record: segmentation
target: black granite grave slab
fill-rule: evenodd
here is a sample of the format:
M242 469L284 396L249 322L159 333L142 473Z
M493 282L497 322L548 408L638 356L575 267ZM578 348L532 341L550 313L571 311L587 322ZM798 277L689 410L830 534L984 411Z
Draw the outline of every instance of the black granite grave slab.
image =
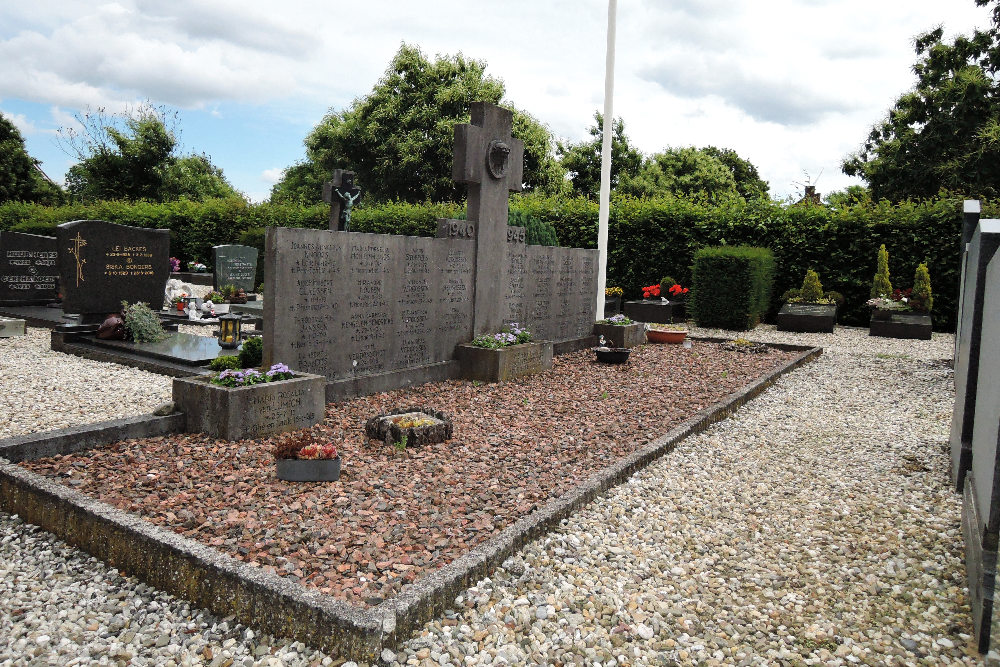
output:
M166 281L169 276L169 229L147 229L94 220L82 220L62 224L57 227L58 251L58 265L63 296L63 310L68 313L100 315L121 310L121 301L147 303L156 311L162 306Z
M782 306L777 316L777 329L781 331L804 332L819 332L832 333L835 327L837 314L837 304L821 304L787 303Z
M632 320L647 323L683 323L685 319L685 303L677 301L647 300L632 300L624 302L623 313Z
M58 300L57 240L51 237L4 231L0 231L0 304L13 305L31 305L49 303Z
M28 326L37 327L52 328L56 326L74 323L78 321L78 316L65 314L61 308L49 306L6 306L0 305L0 315L14 318L23 319L27 322Z
M214 260L214 289L218 290L222 287L230 284L249 293L254 291L257 267L258 253L257 249L252 247L235 244L231 245L213 246Z
M963 265L965 272L961 280L962 284L956 350L954 361L956 393L950 435L950 444L952 463L952 478L956 491L961 492L964 487L964 478L971 462L972 451L971 446L979 370L986 268L1000 246L1000 220L986 219L979 222L972 235Z
M884 311L873 311L870 322L870 336L887 337L901 339L917 339L930 340L932 336L932 320L929 314L912 312Z
M137 343L129 341L101 340L95 338L88 342L98 347L108 348L170 362L193 366L205 365L219 356L236 354L235 350L221 348L217 338L176 332L159 342Z

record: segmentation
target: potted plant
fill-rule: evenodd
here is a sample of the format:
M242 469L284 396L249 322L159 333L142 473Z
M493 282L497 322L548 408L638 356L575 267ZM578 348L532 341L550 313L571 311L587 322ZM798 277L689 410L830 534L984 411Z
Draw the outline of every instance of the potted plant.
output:
M185 304L184 299L189 295L183 292L176 296L171 299L171 305L175 307L178 312L183 312L185 308Z
M275 444L272 451L276 467L276 475L280 480L302 482L325 481L339 481L341 466L341 460L336 445L311 438L304 438L298 433L293 433L279 439Z
M192 260L187 263L188 271L194 273L203 273L207 272L207 266L200 262L196 260Z
M689 290L676 283L669 276L664 278L664 282L640 288L644 299L640 300L629 301L624 304L624 313L633 320L646 323L655 322L671 322L684 320L684 310L683 297ZM665 287L667 281L673 284Z
M870 335L883 337L930 340L932 336L932 323L930 312L933 302L930 284L929 270L925 262L917 266L914 278L914 287L906 290L894 289L889 279L888 262L888 253L884 244L880 247L877 266L870 297L866 304L872 309L870 324Z
M216 315L224 314L229 312L229 303L227 303L225 297L222 292L214 290L204 296L204 304L210 304L208 310Z
M170 271L171 273L175 273L180 272L181 263L179 259L175 257L169 257Z
M810 332L834 332L838 309L845 299L837 291L824 291L817 272L809 268L805 275L801 288L788 289L782 296L785 303L777 315L777 328L781 331Z
M626 363L630 355L631 349L627 347L608 347L607 343L603 335L599 339L599 344L594 350L597 361L604 363L617 364Z
M686 324L663 324L655 323L648 325L646 333L647 338L650 343L658 343L679 344L683 342L689 332Z
M661 296L661 285L659 283L647 286L641 288L642 294L644 300L659 300Z
M601 338L606 339L611 347L622 348L630 348L642 344L644 340L643 326L639 323L634 321L624 314L618 314L602 320L595 323L593 333Z
M221 287L220 290L226 302L230 304L243 304L247 303L247 296L243 288L237 288L232 284L228 284Z
M141 302L129 305L126 301L122 301L122 318L127 335L136 343L158 342L167 338L167 334L164 330L159 317L157 313L153 312L147 303Z
M461 365L462 375L467 379L494 382L513 379L522 376L537 373L550 368L552 363L553 344L546 341L533 342L530 331L515 322L504 326L499 333L478 335L469 344L461 344L456 347L456 356Z

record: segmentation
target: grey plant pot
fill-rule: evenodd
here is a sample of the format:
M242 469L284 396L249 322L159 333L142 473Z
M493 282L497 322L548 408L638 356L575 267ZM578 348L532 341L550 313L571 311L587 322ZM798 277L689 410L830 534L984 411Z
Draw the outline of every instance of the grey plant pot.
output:
M339 455L336 459L276 459L276 473L278 478L287 481L305 482L316 481L335 481L339 480L341 465L341 459Z

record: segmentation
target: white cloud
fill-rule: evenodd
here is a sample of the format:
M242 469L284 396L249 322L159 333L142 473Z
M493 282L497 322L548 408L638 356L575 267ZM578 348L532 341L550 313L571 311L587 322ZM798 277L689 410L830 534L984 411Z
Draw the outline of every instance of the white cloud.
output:
M260 180L270 185L276 184L283 176L285 169L281 167L277 167L275 168L265 169L260 176Z

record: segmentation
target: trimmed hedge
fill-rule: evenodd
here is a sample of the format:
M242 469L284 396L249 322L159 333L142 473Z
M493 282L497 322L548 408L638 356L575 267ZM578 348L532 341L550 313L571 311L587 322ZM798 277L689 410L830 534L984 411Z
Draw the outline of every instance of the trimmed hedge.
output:
M689 287L694 253L700 248L719 245L747 245L771 248L776 258L775 295L800 284L807 269L819 271L825 288L842 293L847 300L839 318L841 323L867 326L869 311L865 306L880 244L885 243L890 253L890 272L902 278L898 287L907 288L918 264L925 260L930 270L934 299L933 317L936 331L954 330L958 296L962 203L960 197L896 204L883 203L846 207L836 211L814 204L787 206L767 200L714 205L673 197L643 200L617 196L612 200L608 263L608 285L623 287L626 299L640 297L640 288L670 275ZM99 219L145 227L169 227L172 231L171 253L185 262L194 258L210 263L212 245L239 242L242 232L270 225L327 229L329 209L326 205L248 204L239 198L199 202L141 203L103 202L52 207L15 202L0 204L0 231L21 223L43 223L31 233L43 233L45 226L78 219ZM516 195L511 198L512 210L553 225L561 246L596 248L599 204L585 199ZM465 210L461 204L388 204L354 209L351 228L362 231L434 236L438 217L458 217ZM983 218L1000 217L1000 202L983 201ZM773 295L769 312L775 313L780 304Z
M700 326L739 330L751 329L757 326L768 309L772 292L775 262L773 253L769 249L744 246L718 246L699 249L695 254L692 270L692 285L691 312L694 319Z

